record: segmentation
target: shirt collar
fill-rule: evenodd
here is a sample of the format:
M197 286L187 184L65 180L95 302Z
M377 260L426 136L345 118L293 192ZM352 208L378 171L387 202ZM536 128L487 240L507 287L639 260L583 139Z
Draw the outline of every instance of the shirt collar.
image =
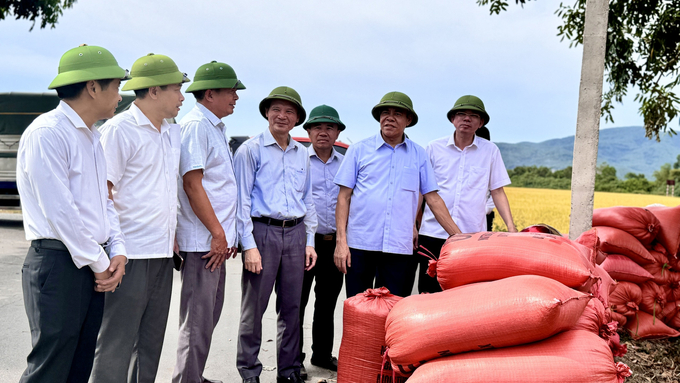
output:
M85 124L81 117L65 102L62 99L57 107L57 109L65 115L76 128L80 128L89 129Z
M222 120L216 116L216 115L203 105L197 102L195 106L211 123L212 125L217 127L220 126L224 126L224 124Z
M152 123L139 107L133 102L130 106L129 110L135 120L135 121L138 126L146 126L151 129L158 131ZM162 134L168 131L170 124L163 118L161 125L160 133Z
M391 147L389 144L387 144L383 138L381 133L380 132L376 135L375 142L375 150L377 150L384 145ZM394 149L398 148L399 146L403 144L404 145L406 150L408 150L410 146L409 142L411 141L406 137L404 137L404 141L401 143L397 144L395 148Z
M455 143L455 130L454 133L450 136L448 141L447 146L452 146L458 149L458 150L462 150L456 146ZM475 135L473 139L473 142L468 146L466 148L472 147L473 146L478 147L478 136Z
M265 146L275 145L279 146L277 142L268 127L263 134L263 142ZM289 133L288 138L288 145L285 151L290 150L291 147L296 148L295 142L293 141Z
M307 149L308 153L310 157L316 157L318 160L319 158L314 149L312 144L310 142L310 146ZM328 162L326 162L327 164L331 162L335 159L338 158L338 154L340 154L334 149L336 148L332 148L332 152Z

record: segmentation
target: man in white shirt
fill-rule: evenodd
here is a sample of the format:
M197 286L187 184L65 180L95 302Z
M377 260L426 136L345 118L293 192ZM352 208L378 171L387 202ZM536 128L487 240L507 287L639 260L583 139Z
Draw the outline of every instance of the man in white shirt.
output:
M106 198L106 163L100 140L100 134L94 126L97 121L112 117L121 98L118 92L121 80L126 78L126 71L119 67L113 55L102 47L82 45L65 53L60 60L59 73L48 88L56 90L61 101L57 108L36 118L21 136L17 158L17 184L21 200L26 239L32 241L22 269L22 283L25 307L30 327L33 348L27 359L28 366L19 382L85 382L89 378L104 307L104 292L116 290L125 272L126 249L112 201Z
M489 117L481 100L475 96L467 95L458 99L451 110L447 113L447 117L456 129L453 134L433 141L428 144L426 151L433 168L441 197L445 202L451 216L463 233L486 231L486 218L487 192L489 191L496 207L507 226L509 232L516 232L508 200L503 187L509 185L510 181L499 150L496 145L474 134L477 130L488 123ZM418 243L437 257L448 235L436 220L430 209L426 206L419 232ZM436 292L442 290L435 278L429 277L426 272L428 260L424 259L420 261L419 292Z
M168 56L150 54L135 61L131 71L131 78L122 89L135 91L136 99L127 111L106 122L102 127L102 143L106 157L108 189L120 219L121 230L125 236L129 262L126 266L126 280L115 293L106 295L104 316L97 345L91 382L96 383L119 383L123 382L154 383L162 348L171 296L173 267L172 258L177 216L177 181L180 152L180 137L179 126L169 124L166 120L176 116L184 98L181 91L182 83L189 81Z
M182 287L180 299L180 326L176 365L173 377L173 383L193 383L214 382L203 377L214 329L218 322L223 307L226 272L224 260L236 255L236 207L238 194L234 172L232 154L228 144L225 125L221 119L233 113L238 96L237 91L245 88L229 65L213 61L198 68L193 82L186 91L196 96L197 104L181 121L181 139L180 178L178 190L180 204L178 217L177 240L183 262L181 267Z

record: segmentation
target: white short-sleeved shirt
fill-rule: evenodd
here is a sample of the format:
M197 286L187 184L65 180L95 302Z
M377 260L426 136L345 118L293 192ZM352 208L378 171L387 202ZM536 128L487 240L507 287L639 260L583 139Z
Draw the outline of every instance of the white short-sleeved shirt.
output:
M496 145L485 139L475 136L473 143L462 150L455 145L454 136L450 135L431 141L425 149L432 165L439 188L439 194L444 201L454 221L463 233L470 233L486 231L486 211L488 191L497 189L510 184L510 179L508 175L499 150ZM419 234L437 238L446 239L448 235L435 218L430 208L426 206Z
M134 102L128 111L123 112L107 122L101 127L102 141L107 163L107 180L113 184L112 193L115 207L119 214L121 230L125 237L129 259L145 259L171 257L177 220L177 183L180 154L180 127L163 120L160 133Z
M180 205L178 218L177 239L180 251L193 252L210 251L212 237L210 233L192 210L189 200L183 187L182 178L186 173L193 170L202 169L203 173L202 185L209 199L215 214L223 229L229 246L236 246L236 207L238 195L233 165L233 157L229 147L224 122L198 102L195 107L180 121L181 129L181 143L180 178L178 184L178 192Z
M118 217L108 193L106 182L106 161L100 141L101 134L95 129L90 130L76 112L62 100L57 108L38 117L30 124L21 137L17 157L17 186L20 194L26 239L58 239L67 247L77 269L88 265L95 273L104 272L109 266L109 258L100 244L107 242L110 256L126 255L125 243L120 231Z

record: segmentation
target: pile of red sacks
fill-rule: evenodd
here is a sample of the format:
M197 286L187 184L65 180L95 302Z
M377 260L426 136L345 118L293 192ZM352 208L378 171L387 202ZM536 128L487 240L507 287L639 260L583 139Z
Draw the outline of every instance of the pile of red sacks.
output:
M680 206L671 208L662 206L645 208L627 207L614 207L594 210L593 225L599 239L600 254L598 262L618 284L609 297L609 301L612 317L636 339L668 338L680 336L680 285L680 266L678 262L678 249L680 245Z
M430 273L435 273L444 292L418 295L390 301L391 309L369 302L387 317L371 315L356 316L356 307L350 309L352 318L345 317L343 337L339 358L338 382L403 382L407 376L410 383L425 382L602 382L620 383L632 373L623 363L615 363L613 356L626 352L619 344L616 323L612 322L608 299L615 283L603 269L596 265L597 237L594 231L582 237L581 244L556 235L536 233L482 233L459 235L450 238L443 247L438 261L431 262ZM365 331L369 323L375 325L384 322L384 346L376 347L377 340ZM346 301L345 310L362 300L366 301L367 296L357 296ZM350 373L358 368L365 372L366 380ZM371 368L366 369L368 359L372 359Z

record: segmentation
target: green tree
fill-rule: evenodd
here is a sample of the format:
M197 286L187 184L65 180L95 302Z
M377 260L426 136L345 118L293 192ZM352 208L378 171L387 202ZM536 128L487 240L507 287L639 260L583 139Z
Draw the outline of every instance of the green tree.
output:
M668 124L679 114L680 99L673 90L680 84L680 7L677 0L646 0L642 1L620 0L609 0L609 8L606 55L605 61L606 81L610 87L603 95L602 113L608 121L613 122L612 112L615 102L621 103L629 88L637 89L635 100L640 103L640 112L643 117L648 138L660 139L660 133L668 131L671 135L676 133ZM586 0L575 0L572 6L560 4L556 12L564 24L558 27L557 34L562 40L567 39L572 47L583 43ZM477 0L477 4L484 6L488 5L491 14L498 14L508 8L508 0ZM515 0L516 4L523 6L528 0Z
M76 0L0 0L0 20L4 20L8 16L14 16L16 20L23 19L27 19L33 22L29 30L33 30L37 20L40 19L40 28L43 29L49 24L53 29L64 10L72 7Z
M673 165L673 169L680 169L680 154L679 154L676 159L676 161Z

